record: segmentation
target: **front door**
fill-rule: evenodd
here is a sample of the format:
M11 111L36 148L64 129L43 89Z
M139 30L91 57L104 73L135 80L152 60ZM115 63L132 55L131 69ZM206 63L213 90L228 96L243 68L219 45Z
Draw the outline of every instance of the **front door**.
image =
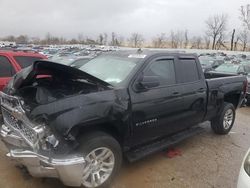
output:
M178 120L179 112L182 111L182 88L176 84L175 63L174 58L169 58L165 58L155 59L149 63L142 73L143 77L148 76L156 76L159 80L159 85L156 87L148 88L145 90L139 90L135 91L131 89L132 114L133 120L133 135L131 139L131 144L135 145L144 143L161 136L170 134L176 131L175 126L177 129L179 121ZM135 84L139 81L135 81L134 85Z

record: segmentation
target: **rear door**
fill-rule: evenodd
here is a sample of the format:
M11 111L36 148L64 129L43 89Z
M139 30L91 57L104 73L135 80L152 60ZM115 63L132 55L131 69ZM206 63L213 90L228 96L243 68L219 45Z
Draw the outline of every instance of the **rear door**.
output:
M180 127L181 129L189 127L198 123L202 122L203 119L206 111L207 95L207 87L203 72L202 73L201 67L197 64L199 63L197 59L191 56L192 57L188 57L182 56L184 57L179 57L177 72L178 74L178 81L179 83L182 87L182 97L183 99L181 116L180 118L182 122L182 126Z
M6 56L0 55L0 90L1 92L11 78L15 73L16 72L8 58Z

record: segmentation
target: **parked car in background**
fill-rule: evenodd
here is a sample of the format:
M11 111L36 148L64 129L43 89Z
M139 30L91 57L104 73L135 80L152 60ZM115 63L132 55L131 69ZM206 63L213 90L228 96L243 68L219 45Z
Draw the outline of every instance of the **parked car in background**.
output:
M250 72L250 66L248 65L240 64L227 63L223 64L216 68L215 69L214 71L217 72L225 73L234 74L243 75L247 76Z
M41 54L35 52L27 51L29 52L22 51L4 50L0 50L0 91L4 90L3 89L11 78L11 77L22 69L32 65L32 63L38 60L45 59L47 59L47 57Z
M216 59L212 57L203 56L199 57L199 58L202 68L203 72L205 72L213 70L219 66L224 63L224 60L220 59Z
M248 87L246 97L247 100L246 105L249 106L250 106L250 72L247 76L248 83Z
M249 149L243 160L240 171L239 175L238 180L237 188L249 188L250 186L250 149Z

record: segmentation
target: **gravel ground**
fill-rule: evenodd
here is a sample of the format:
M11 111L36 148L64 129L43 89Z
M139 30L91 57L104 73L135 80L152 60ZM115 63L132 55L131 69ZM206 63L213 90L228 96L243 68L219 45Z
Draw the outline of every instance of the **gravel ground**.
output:
M235 188L237 183L238 174L243 157L250 146L250 107L238 110L236 122L234 127L229 135L219 136L212 133L209 122L201 125L205 127L205 132L188 139L176 145L177 149L181 150L183 156L178 156L174 158L167 158L164 152L155 154L137 162L131 164L125 163L122 168L121 172L117 177L111 187L114 188L167 188L165 187L174 188ZM7 188L62 188L64 187L58 180L46 178L33 178L24 173L19 169L15 167L13 163L6 158L3 152L0 152L0 188Z

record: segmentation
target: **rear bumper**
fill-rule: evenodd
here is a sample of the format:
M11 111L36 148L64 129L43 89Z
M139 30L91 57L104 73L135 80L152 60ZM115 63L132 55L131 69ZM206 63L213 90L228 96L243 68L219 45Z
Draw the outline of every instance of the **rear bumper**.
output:
M2 125L0 133L0 137L3 144L2 144L1 148L6 154L9 158L13 160L18 164L24 165L32 176L37 177L46 177L57 178L61 180L65 185L70 186L81 186L82 179L85 166L85 162L84 158L76 155L58 156L48 156L42 155L36 152L29 150L27 145L22 138L16 135L9 129L4 125Z

